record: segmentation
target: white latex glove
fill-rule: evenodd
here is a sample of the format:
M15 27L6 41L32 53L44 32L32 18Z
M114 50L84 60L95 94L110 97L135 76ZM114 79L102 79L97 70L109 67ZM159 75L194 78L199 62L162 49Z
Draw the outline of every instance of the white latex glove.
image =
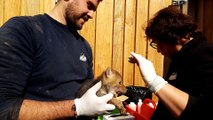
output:
M130 52L131 56L129 56L129 62L133 63L137 63L140 70L140 72L147 86L149 87L151 91L155 92L155 93L167 83L167 81L166 81L161 77L156 74L154 67L151 61L150 61L143 57L139 54L137 54L133 52Z
M88 116L93 116L102 114L106 113L115 109L115 106L111 104L108 104L107 102L112 99L113 95L112 93L109 93L103 96L99 97L96 94L96 92L100 89L101 85L101 81L100 81L86 92L81 98L78 98L74 100L76 107L77 116L83 116L81 115Z

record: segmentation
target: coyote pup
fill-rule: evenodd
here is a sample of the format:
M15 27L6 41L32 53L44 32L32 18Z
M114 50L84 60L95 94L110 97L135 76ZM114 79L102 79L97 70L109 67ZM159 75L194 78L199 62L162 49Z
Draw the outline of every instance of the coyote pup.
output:
M83 83L79 90L76 94L76 97L79 98L90 88L97 83L97 82L102 81L102 85L100 89L100 90L97 91L97 96L102 96L110 92L111 92L115 95L113 97L109 102L109 103L114 104L118 109L120 112L120 114L125 114L126 112L126 110L123 104L120 100L115 97L117 97L126 93L127 89L122 83L122 78L118 71L112 69L109 67L95 80L88 80Z

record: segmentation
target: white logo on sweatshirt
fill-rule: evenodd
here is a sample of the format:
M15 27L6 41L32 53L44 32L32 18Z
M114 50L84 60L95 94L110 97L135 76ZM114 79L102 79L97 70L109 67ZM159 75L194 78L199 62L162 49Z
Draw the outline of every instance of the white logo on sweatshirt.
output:
M84 53L81 53L80 57L80 61L86 62L87 60L86 55L85 57Z

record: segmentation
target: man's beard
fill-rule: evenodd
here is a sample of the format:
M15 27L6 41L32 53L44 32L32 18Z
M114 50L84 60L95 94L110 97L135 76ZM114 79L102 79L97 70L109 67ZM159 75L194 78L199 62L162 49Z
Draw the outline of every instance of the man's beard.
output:
M69 4L67 8L65 10L65 17L67 24L67 26L71 29L75 29L79 30L82 29L82 26L78 25L75 21L75 19L78 17L74 16L75 12L76 9L77 11L75 3L70 3L72 4Z
M82 29L82 26L77 25L75 22L68 17L66 17L67 26L71 29L75 29L78 30Z
M68 27L70 27L74 28L78 30L82 29L83 23L82 25L78 25L72 18L70 14L67 14L66 16L66 20ZM79 20L82 19L84 20L84 23L88 21L89 19L90 18L86 15L80 15L82 16L78 18ZM70 15L70 16L69 17L69 15ZM80 24L80 23L79 22L79 24Z

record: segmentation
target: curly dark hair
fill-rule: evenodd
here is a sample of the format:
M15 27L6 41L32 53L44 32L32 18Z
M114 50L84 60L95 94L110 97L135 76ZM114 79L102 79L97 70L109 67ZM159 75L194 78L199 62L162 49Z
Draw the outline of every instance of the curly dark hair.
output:
M179 39L184 38L189 39L187 38L194 36L192 35L198 32L198 29L196 24L193 20L191 16L182 13L177 6L171 5L167 7L163 9L162 9L156 13L154 17L148 22L148 25L145 30L146 38L147 36L148 40L152 39L160 42L164 42L168 43L173 44L175 45Z

